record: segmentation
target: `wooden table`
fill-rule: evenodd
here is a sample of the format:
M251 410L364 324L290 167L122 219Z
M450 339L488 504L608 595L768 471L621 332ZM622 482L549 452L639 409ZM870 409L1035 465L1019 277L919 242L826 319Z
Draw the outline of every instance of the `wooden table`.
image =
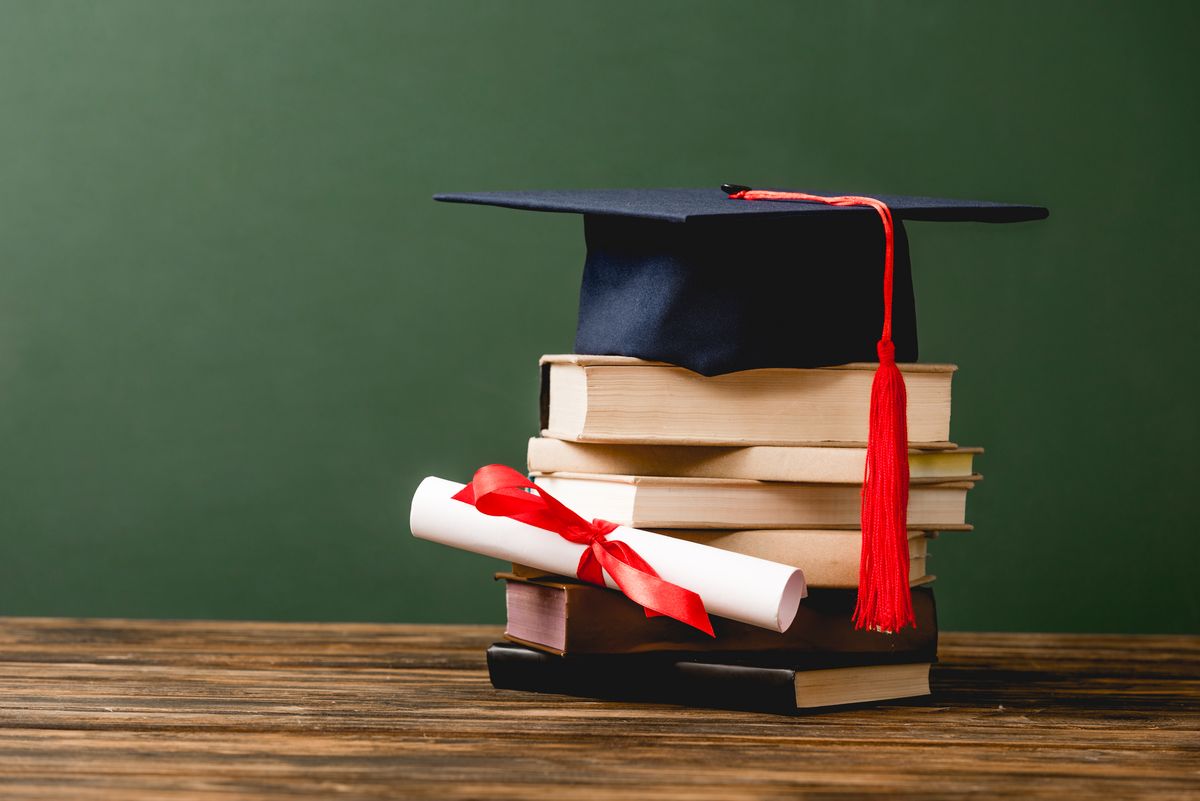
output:
M501 634L496 627L41 619L0 619L0 798L136 799L417 798L623 799L846 798L872 795L921 799L967 795L1115 799L1143 796L1200 797L1200 637L945 634L931 700L801 717L789 717L602 702L492 690L487 679L482 649Z

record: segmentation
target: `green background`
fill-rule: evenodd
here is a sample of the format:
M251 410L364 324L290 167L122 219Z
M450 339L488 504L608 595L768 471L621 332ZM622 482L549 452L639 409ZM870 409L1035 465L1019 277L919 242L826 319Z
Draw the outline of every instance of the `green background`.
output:
M910 225L924 360L957 362L953 432L959 443L986 445L985 480L969 499L975 533L944 535L932 551L943 626L958 629L1198 631L1197 578L1197 194L1196 12L1187 4L1010 3L390 2L35 2L0 2L0 614L498 622L504 612L491 561L411 539L406 508L415 484L428 473L464 480L482 463L522 464L525 439L536 431L536 357L570 349L583 248L579 219L431 203L434 191L564 187L775 185L1028 201L1052 207L1049 221L1018 226Z

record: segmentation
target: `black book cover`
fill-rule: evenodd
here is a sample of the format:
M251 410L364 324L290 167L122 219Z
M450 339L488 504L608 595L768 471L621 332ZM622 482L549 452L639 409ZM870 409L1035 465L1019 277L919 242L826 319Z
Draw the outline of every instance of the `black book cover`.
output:
M917 652L872 655L868 660L861 655L815 654L721 654L719 661L664 654L558 656L503 641L487 648L487 661L492 685L497 688L615 700L663 703L700 707L796 715L795 675L797 671L875 665L936 662L936 646Z

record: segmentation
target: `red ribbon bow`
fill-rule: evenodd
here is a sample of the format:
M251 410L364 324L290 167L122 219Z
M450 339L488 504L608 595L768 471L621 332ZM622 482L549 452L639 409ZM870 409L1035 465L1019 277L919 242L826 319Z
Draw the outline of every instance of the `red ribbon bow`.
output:
M668 616L715 636L700 595L661 579L655 570L626 543L607 539L607 535L617 528L617 524L601 520L587 521L514 469L503 465L489 465L479 469L471 481L453 499L474 505L477 510L487 515L507 517L557 534L568 541L586 546L575 573L580 580L605 587L604 575L605 571L626 596L643 607L647 617Z

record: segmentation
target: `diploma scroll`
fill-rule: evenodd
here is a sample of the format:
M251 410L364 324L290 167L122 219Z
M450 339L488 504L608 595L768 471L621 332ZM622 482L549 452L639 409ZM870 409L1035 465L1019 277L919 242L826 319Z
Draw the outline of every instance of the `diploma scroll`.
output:
M798 604L807 595L803 572L793 567L620 525L607 538L627 543L666 581L697 593L711 614L779 632L786 631L796 615ZM412 502L410 521L413 536L468 551L526 565L558 575L574 576L586 546L568 541L554 532L508 518L483 514L470 504L453 498L465 485L430 476L419 485ZM618 588L605 572L607 587Z

